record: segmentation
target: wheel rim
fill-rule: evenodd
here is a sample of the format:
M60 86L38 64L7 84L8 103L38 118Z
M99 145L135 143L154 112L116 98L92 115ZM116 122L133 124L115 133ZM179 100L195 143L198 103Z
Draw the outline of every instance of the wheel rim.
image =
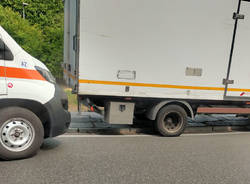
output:
M23 151L30 147L34 140L35 134L34 128L31 123L27 120L20 118L13 118L15 119L11 119L5 122L0 129L1 136L0 139L0 143L8 150L14 152L18 152Z
M166 131L173 133L180 130L182 126L183 122L183 119L180 113L176 112L171 112L167 114L166 115L164 118L164 128L168 130Z

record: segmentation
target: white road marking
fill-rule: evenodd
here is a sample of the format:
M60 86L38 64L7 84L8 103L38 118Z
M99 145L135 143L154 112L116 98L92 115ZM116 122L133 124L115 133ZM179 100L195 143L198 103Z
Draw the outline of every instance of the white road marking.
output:
M118 138L125 137L145 137L150 136L152 135L147 135L143 134L139 135L85 135L69 134L64 134L66 135L57 136L60 138L74 138L83 137L90 138L88 137L93 138L99 138L108 137L106 138L112 137L110 138L115 137L120 137Z
M74 134L64 134L66 135L57 136L60 138L119 138L136 137L153 137L158 135L148 135L144 134L134 135L92 135ZM199 136L210 136L227 135L234 135L249 134L250 136L250 132L229 132L225 133L205 133L187 134L182 134L181 137Z
M217 132L219 133L200 133L186 134L180 135L184 137L191 136L210 136L225 135L236 135L245 134L249 134L250 136L250 132L227 132L223 133Z

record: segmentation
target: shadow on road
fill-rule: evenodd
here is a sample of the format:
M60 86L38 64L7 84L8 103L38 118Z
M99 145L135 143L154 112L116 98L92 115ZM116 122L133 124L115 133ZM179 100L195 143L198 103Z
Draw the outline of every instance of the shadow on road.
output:
M55 139L49 138L50 139L45 139L41 147L39 148L43 151L48 151L56 148L61 145L61 142L60 141ZM7 161L0 158L0 162L12 162L20 160L26 160L24 159L16 159L11 161ZM29 159L33 158L32 156L31 158L27 158Z
M41 150L45 151L54 149L60 145L62 143L60 141L52 138L47 138L49 139L45 139L41 147Z

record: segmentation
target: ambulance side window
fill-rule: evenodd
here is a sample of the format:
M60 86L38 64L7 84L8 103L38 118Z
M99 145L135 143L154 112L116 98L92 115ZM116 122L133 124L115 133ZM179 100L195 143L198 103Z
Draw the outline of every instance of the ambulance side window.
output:
M8 49L7 45L5 45L3 41L0 39L0 60L6 60L10 61L14 59L13 55L9 48Z
M0 38L0 60L3 60L4 58L4 44L2 40Z

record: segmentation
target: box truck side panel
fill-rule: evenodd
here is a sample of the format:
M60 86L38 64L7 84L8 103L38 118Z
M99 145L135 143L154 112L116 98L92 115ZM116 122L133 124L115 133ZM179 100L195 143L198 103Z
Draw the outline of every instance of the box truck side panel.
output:
M65 16L64 45L64 73L65 73L64 77L68 85L74 88L77 82L76 77L76 46L77 48L76 42L77 34L76 30L77 24L77 0L68 0L64 2L65 8Z
M234 21L232 18L233 13L237 8L238 0L191 0L187 1L151 0L80 0L80 46L79 69L79 95L86 95L129 96L146 97L200 99L204 99L223 100L224 86L222 82L226 75L234 25ZM250 84L243 87L250 88ZM237 95L238 91L231 92Z
M69 48L69 41L70 43L69 30L70 26L69 25L69 14L70 16L69 5L70 1L66 0L65 2L64 0L64 61L63 65L64 73L64 79L67 83L69 86L69 82L68 68L69 63L70 65L69 59L70 61L69 56L70 53Z
M250 74L249 70L250 66L250 51L249 53L250 44L250 2L242 1L241 3L241 7L240 14L242 14L246 17L243 19L239 19L238 22L238 26L237 28L233 55L231 68L229 78L231 80L233 80L233 84L229 84L229 88L240 88L243 89L237 92L236 93L229 90L227 93L227 96L246 97L250 97L250 90L248 90L250 85Z

